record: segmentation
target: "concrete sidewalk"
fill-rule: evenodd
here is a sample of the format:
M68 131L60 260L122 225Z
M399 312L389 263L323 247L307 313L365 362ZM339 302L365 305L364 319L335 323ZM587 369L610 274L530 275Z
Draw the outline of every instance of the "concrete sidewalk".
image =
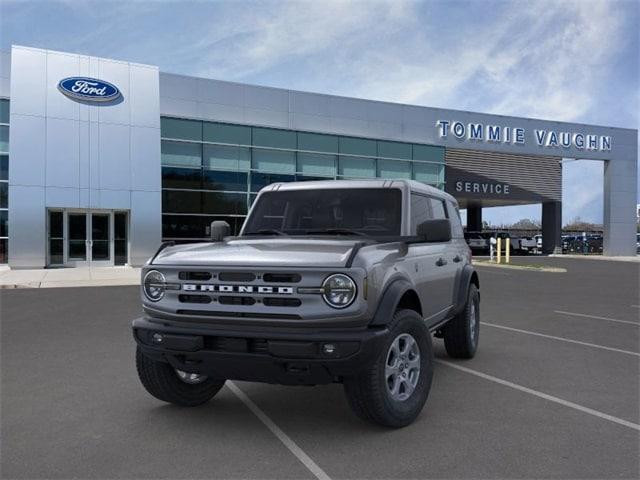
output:
M92 267L45 269L19 269L15 270L6 268L0 270L0 288L44 288L67 287L98 286L140 285L140 268L135 268L124 266L116 267Z

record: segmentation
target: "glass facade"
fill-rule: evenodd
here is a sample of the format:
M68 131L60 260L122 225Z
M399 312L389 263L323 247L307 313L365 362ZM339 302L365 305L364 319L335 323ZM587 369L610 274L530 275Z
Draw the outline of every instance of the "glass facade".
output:
M9 165L9 100L5 99L0 99L0 265L8 262L8 236L9 232L8 219L8 195L9 187L8 183Z
M418 144L386 141L258 127L162 117L161 122L163 240L192 241L209 238L209 224L215 220L225 220L230 224L233 234L239 231L256 192L270 183L309 180L385 178L390 179L415 179L444 190L445 181L444 148Z

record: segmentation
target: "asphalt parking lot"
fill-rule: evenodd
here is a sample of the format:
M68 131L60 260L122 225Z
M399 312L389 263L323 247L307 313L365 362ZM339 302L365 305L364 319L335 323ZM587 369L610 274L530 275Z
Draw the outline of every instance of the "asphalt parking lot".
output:
M640 478L640 333L639 264L617 262L547 258L534 261L568 268L567 274L480 268L482 322L479 352L472 361L450 361L440 340L436 340L436 367L432 389L424 411L415 423L401 430L387 430L362 422L349 411L341 386L287 387L235 382L202 408L183 409L163 404L145 393L136 376L130 322L140 312L136 287L109 287L0 290L1 340L1 478L577 478ZM516 264L532 260L516 257Z

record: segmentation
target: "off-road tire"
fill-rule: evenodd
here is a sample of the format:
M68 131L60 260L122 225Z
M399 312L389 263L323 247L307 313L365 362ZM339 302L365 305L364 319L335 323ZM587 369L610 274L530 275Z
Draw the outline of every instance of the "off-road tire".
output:
M479 304L479 293L475 284L470 284L468 294L467 301L464 308L459 314L446 324L442 330L445 347L448 355L453 358L468 359L473 358L477 350L479 338L480 317ZM475 322L475 335L472 335L471 322Z
M411 424L420 413L427 399L431 386L433 374L433 350L431 336L421 316L412 310L397 310L391 323L393 326L387 338L380 349L380 353L372 363L356 377L344 379L344 389L351 408L359 418L388 427L398 428ZM388 390L385 377L385 365L389 348L399 334L408 333L413 336L420 350L420 375L414 391L409 398L403 401L394 400Z
M154 360L146 356L137 347L136 354L136 365L139 378L142 384L151 395L160 400L181 406L192 407L204 404L214 397L223 386L226 381L215 379L207 379L197 384L188 384L181 380L174 369L167 363Z

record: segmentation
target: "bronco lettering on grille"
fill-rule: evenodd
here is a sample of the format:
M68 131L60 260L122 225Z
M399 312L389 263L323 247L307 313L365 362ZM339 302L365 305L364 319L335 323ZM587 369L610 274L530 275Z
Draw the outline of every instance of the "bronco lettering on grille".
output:
M185 291L216 292L219 293L241 293L274 294L288 295L293 294L293 287L279 286L263 286L241 285L227 285L205 284L183 284L181 288Z

